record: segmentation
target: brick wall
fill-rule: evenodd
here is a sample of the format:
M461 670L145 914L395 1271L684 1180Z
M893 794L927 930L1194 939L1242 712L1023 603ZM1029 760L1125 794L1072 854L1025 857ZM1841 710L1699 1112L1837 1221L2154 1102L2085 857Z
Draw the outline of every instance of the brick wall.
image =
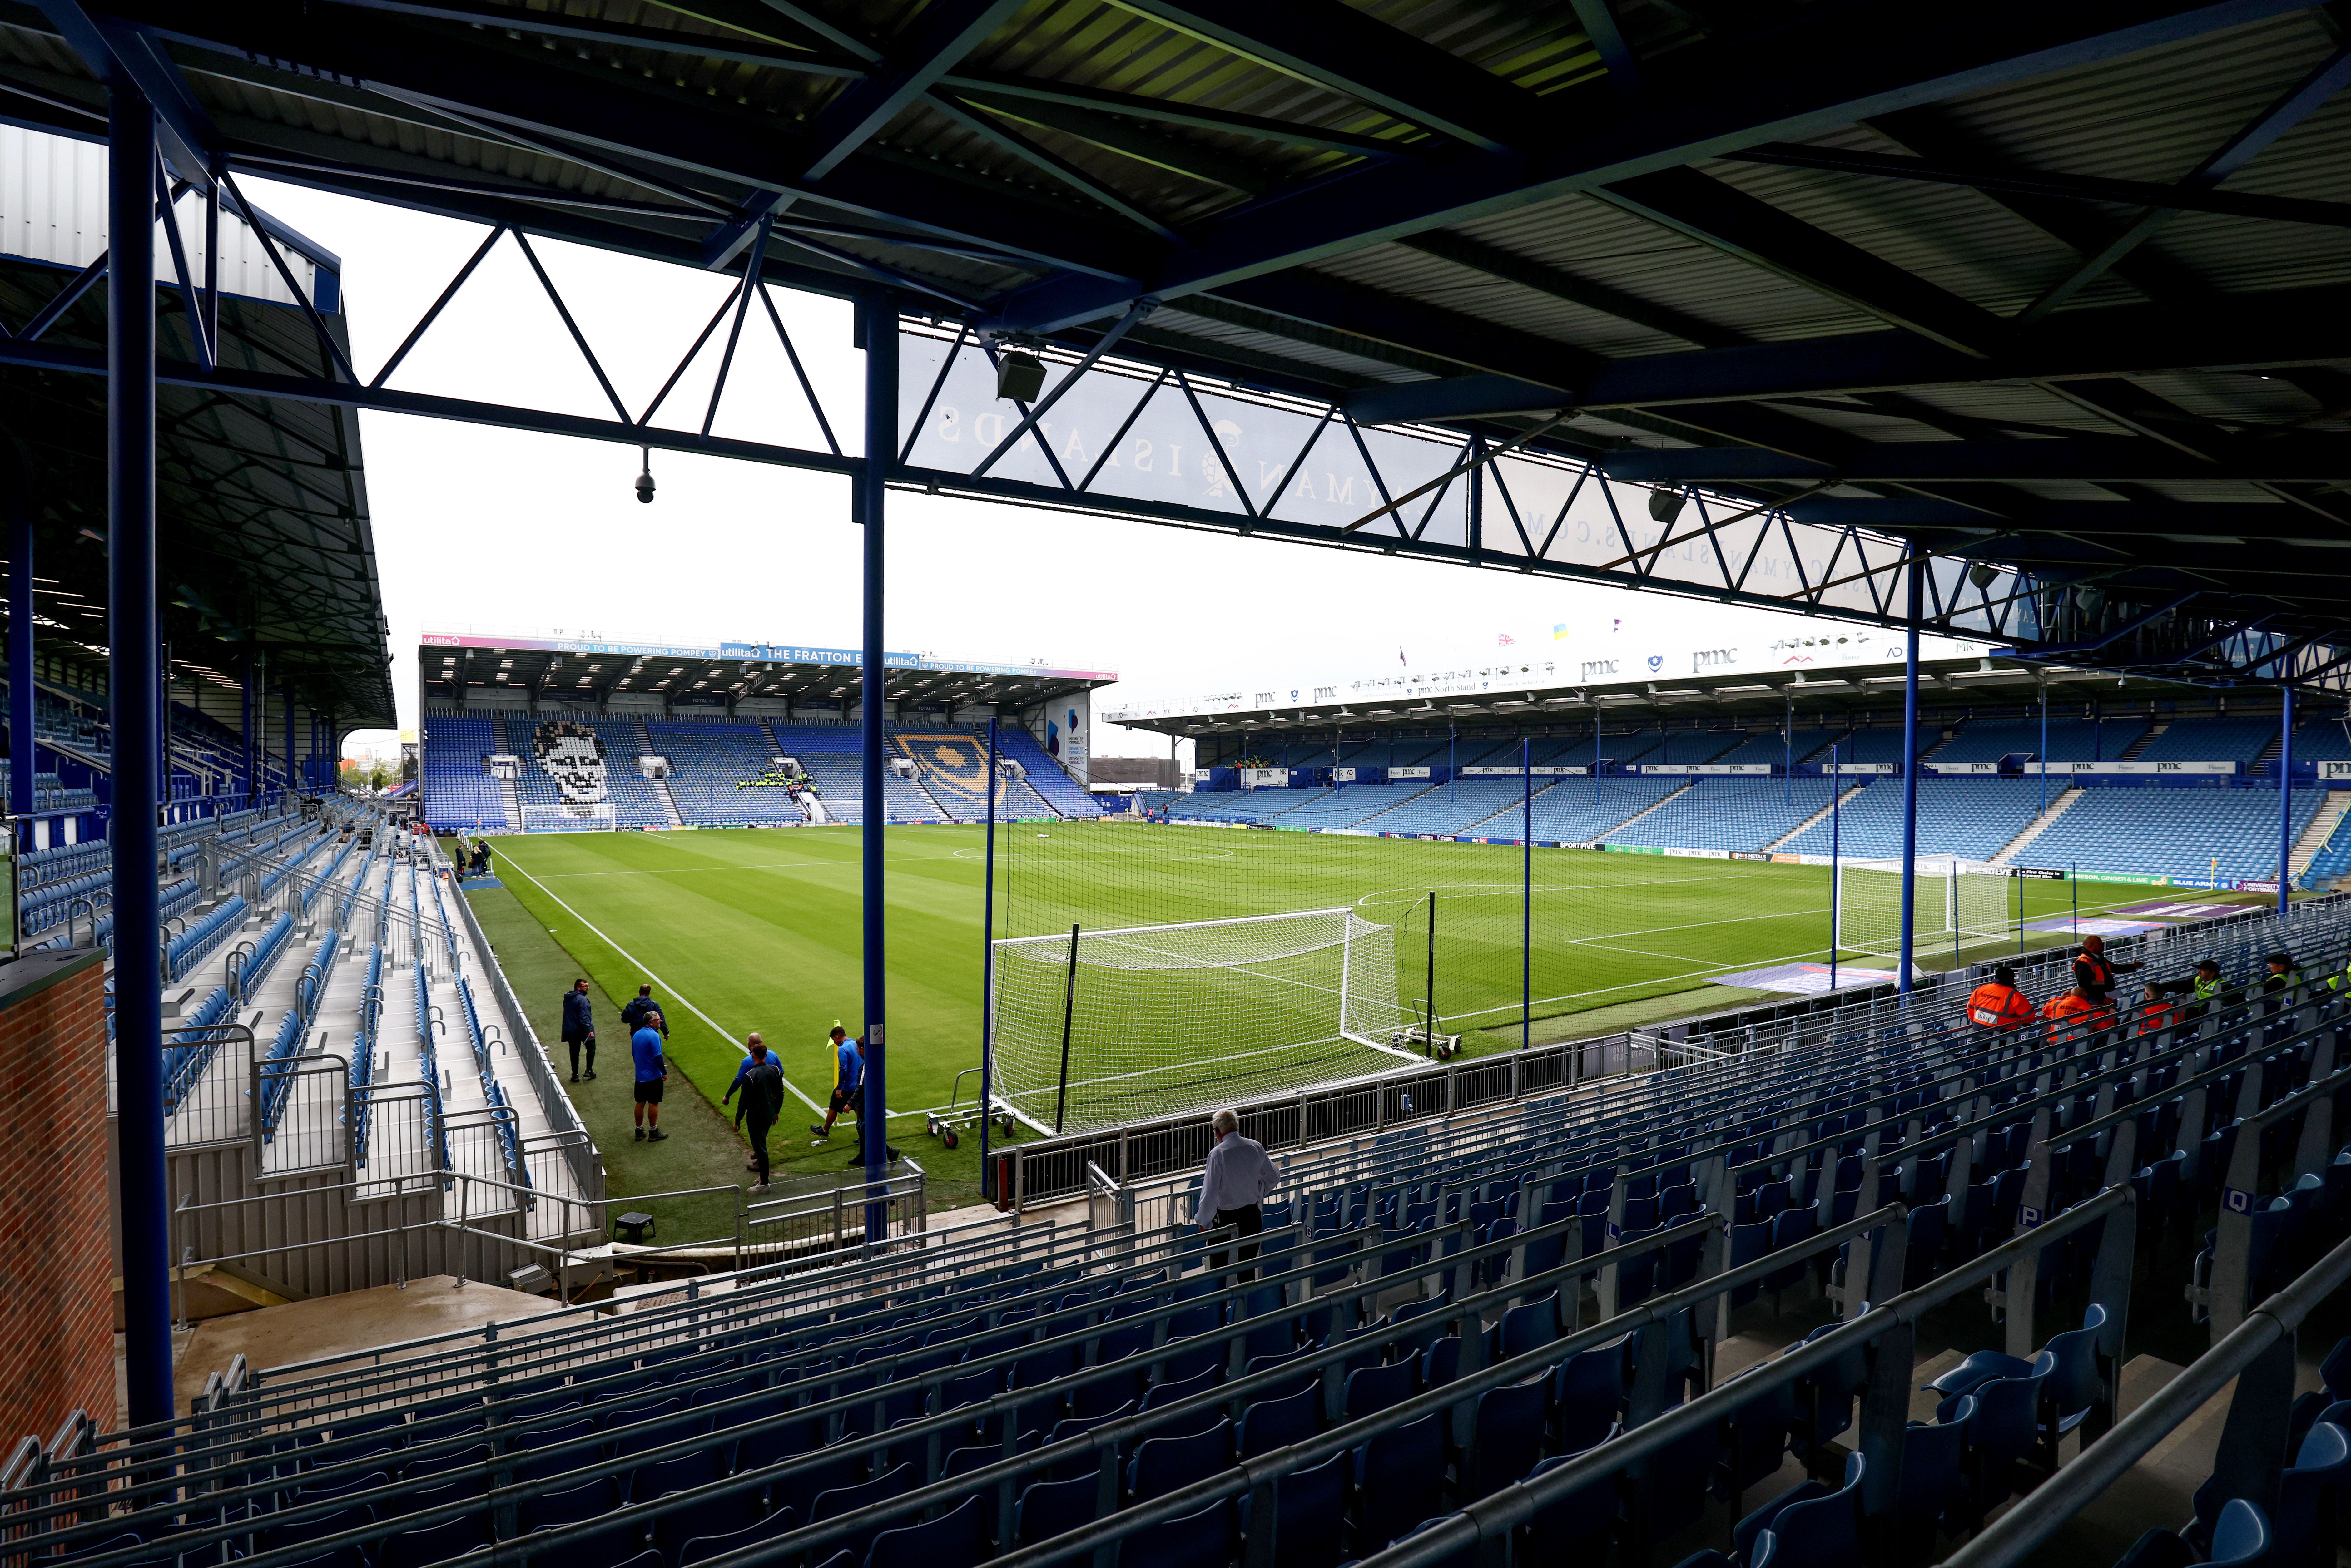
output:
M102 962L94 951L39 954L0 965L0 1346L8 1347L9 1376L0 1380L0 1446L31 1434L47 1440L73 1408L86 1409L105 1430L116 1424L112 1240Z

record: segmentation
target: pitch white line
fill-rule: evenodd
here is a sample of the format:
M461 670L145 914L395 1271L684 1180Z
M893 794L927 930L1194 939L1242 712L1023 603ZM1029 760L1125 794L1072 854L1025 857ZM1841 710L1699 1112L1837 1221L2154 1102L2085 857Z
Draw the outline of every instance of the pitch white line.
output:
M549 897L613 949L622 958L638 968L657 986L671 992L677 1000L741 1053L747 1055L747 1050L736 1042L734 1035L693 1003L682 991L669 983L559 896L541 881L508 855L507 864L538 886ZM825 1108L799 1089L787 1075L782 1078L787 1088L813 1112L822 1115ZM885 1116L895 1118L909 1116L914 1113L892 1112L885 1109Z

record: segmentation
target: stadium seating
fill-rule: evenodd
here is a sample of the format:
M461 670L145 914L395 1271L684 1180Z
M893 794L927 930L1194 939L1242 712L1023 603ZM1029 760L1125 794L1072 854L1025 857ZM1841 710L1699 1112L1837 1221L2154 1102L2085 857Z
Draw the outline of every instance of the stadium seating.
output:
M2095 724L2076 719L2052 719L2046 727L2046 747L2043 751L2043 728L2039 721L1999 722L1970 721L1960 727L1954 739L1933 748L1929 754L1933 762L1994 762L2014 753L2056 761L2084 761L2117 758L2149 728L2144 720L2123 718Z
M2232 881L2274 878L2279 871L2279 800L2273 789L2176 788L2091 788L2030 845L2030 858L2042 864ZM2293 837L2297 838L2322 804L2323 792L2315 788L2293 790Z
M814 782L831 820L841 823L863 822L860 729L846 726L769 725L780 754L797 758ZM935 822L947 820L945 810L919 784L884 773L884 805L893 822Z
M426 821L442 831L507 831L520 826L508 821L506 797L500 781L488 776L486 758L499 748L494 722L486 716L426 713L421 726L420 768Z
M755 1547L775 1560L879 1568L965 1568L1003 1548L1054 1543L1061 1562L1114 1547L1122 1565L1280 1561L1328 1568L1457 1517L1473 1500L1531 1563L1649 1561L1666 1542L1730 1543L1750 1568L1855 1563L1865 1509L1926 1558L2056 1464L2063 1433L2117 1416L2126 1343L2118 1311L2134 1260L2175 1283L2186 1264L2139 1239L2189 1228L2218 1195L2176 1179L2191 1149L2218 1182L2242 1075L2291 1085L2329 1048L2351 999L2321 988L2302 998L2221 1000L2187 1029L2085 1037L2041 1023L2002 1037L1970 1031L1957 988L1800 1019L1746 1053L1536 1098L1499 1114L1381 1131L1294 1154L1249 1278L1185 1217L1071 1237L1049 1225L748 1270L613 1314L587 1305L360 1362L266 1370L214 1389L162 1465L156 1448L102 1447L17 1511L11 1546L51 1563L166 1542L159 1560L317 1562L419 1568L496 1542L585 1568L664 1568ZM2204 944L2239 977L2273 945L2339 957L2351 925L2340 903L2227 926ZM2217 1493L2186 1531L2209 1561L2255 1562L2272 1520ZM1921 1368L1874 1375L1929 1308L1946 1365L1936 1421L1904 1425ZM2281 1539L2313 1520L2349 1449L2323 1436L2274 1500ZM2273 1257L2292 1270L2340 1233L2338 1190L2285 1200L2304 1221ZM1728 1297L1730 1330L1772 1348L1717 1385L1715 1302ZM2135 1169L2105 1186L2103 1140L2129 1126ZM1872 1495L1859 1486L1891 1440L1907 1485ZM1625 1445L1664 1422L1651 1462L1626 1463ZM2064 977L2063 958L2026 970L2041 994ZM1855 1324L1865 1291L1901 1308ZM2003 1323L1978 1303L1995 1281L2007 1290Z
M1319 829L1353 828L1373 816L1398 806L1430 789L1426 780L1405 780L1391 783L1343 785L1280 814L1277 820L1281 825Z
M2044 798L2041 779L1992 778L1939 779L1928 774L1918 779L1917 852L1923 855L1955 855L1976 860L1990 860L2040 814ZM1897 779L1878 779L1842 801L1834 825L1825 818L1782 846L1788 852L1828 854L1833 841L1844 857L1871 859L1898 857L1902 852L1903 782ZM2035 858L2045 853L2046 831L2032 845ZM2045 797L2053 800L2062 789L2053 779Z
M763 786L743 787L744 782L767 776L774 754L764 731L757 724L713 722L680 723L650 720L645 727L656 753L670 762L669 788L683 819L697 825L743 825L797 824L805 815L785 789Z
M1066 818L1081 818L1099 815L1099 808L1081 786L1024 729L1016 725L999 726L998 737L999 755L1020 764L1025 770L1028 784L1053 811ZM984 732L975 732L975 737L984 742Z
M1691 788L1633 824L1601 835L1603 843L1754 852L1778 841L1829 802L1831 780L1818 778L1779 779L1702 777L1693 780Z
M1271 788L1235 792L1198 793L1179 797L1170 812L1176 818L1257 823L1280 817L1308 802L1322 800L1333 793L1328 788Z
M2280 738L2280 724L2274 719L2239 719L2197 718L2176 721L2148 742L2140 755L2140 760L2232 760L2251 764Z
M663 828L672 825L671 816L656 785L643 777L639 759L643 754L636 724L633 720L513 712L504 716L507 739L522 760L517 793L524 806L559 806L565 802L559 784L538 765L534 740L538 728L554 721L584 725L598 737L606 759L606 782L617 826Z

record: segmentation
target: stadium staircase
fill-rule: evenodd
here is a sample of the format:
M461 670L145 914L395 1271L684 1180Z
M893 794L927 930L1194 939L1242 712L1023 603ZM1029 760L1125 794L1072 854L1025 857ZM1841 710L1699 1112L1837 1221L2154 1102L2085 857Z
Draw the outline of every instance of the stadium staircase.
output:
M2085 790L2078 786L2066 786L2051 803L2047 810L2038 815L2012 839L1990 858L1990 863L2003 866L2012 863L2019 853L2034 841L2085 795Z
M1840 809L1860 792L1862 786L1855 785L1845 789L1825 805L1788 831L1763 846L1764 851L1776 851L1802 836L1813 828L1827 820L1833 810Z
M2152 724L2147 730L2118 754L2117 760L2137 760L2164 734L2171 727L2169 721L2161 721Z
M2325 792L2324 802L2292 848L2289 859L2290 874L2297 880L2305 876L2321 851L2330 844L2347 814L2351 814L2351 790L2333 789Z
M948 1228L608 1302L291 1367L232 1366L183 1420L121 1434L78 1424L14 1452L0 1496L20 1560L81 1568L235 1561L244 1568L559 1561L569 1568L688 1568L709 1560L865 1568L969 1568L1005 1551L1027 1568L1113 1561L1121 1568L1679 1562L1693 1550L1712 1568L1935 1561L1949 1544L2011 1528L2011 1499L2128 1470L2155 1398L2117 1429L2133 1354L2181 1335L2127 1309L2186 1296L2215 1346L2178 1385L2215 1396L2247 1364L2350 1275L2351 1148L2293 1130L2351 1083L2335 1047L2351 999L2325 987L2227 1000L2152 1032L2039 1021L2004 1035L1972 1030L1957 987L1797 1016L1730 1049L1652 1042L1594 1082L1553 1079L1506 1113L1383 1128L1374 1117L1290 1156L1249 1273L1184 1207L1207 1134L1157 1154L1159 1175L1103 1195L1106 1222ZM2291 1480L2287 1376L2241 1379L2212 1485L2195 1498L2210 1539L2134 1562L2331 1562L2351 1348L2336 1348L2292 1419L2330 1444L2336 1470ZM2125 960L2214 954L2235 978L2281 946L2323 974L2351 943L2351 900L2116 943ZM2286 1535L2300 1497L2325 1551L2296 1558L2236 1551L2247 1511L2273 1510ZM1518 1082L1524 1052L1433 1070L1443 1082ZM1289 1148L1303 1130L1287 1100L1246 1120L1250 1134ZM2022 966L2036 995L2064 978L2064 956ZM2166 1520L2188 1519L2191 1478L2157 1491ZM2255 1214L2219 1214L2224 1190L2254 1194Z
M1629 828L1674 801L1690 794L1695 783L1687 783L1676 790L1614 824L1603 833L1595 834L1591 841L1595 843L1611 834Z
M665 813L671 827L684 827L686 820L681 811L669 778L651 780L652 789L656 802ZM656 745L642 716L637 716L633 721L641 756L664 756Z

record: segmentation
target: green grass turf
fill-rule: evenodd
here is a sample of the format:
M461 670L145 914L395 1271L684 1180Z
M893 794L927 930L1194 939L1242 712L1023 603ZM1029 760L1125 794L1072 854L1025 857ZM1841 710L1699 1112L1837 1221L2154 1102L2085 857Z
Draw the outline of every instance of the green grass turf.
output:
M761 1030L799 1092L821 1103L832 1080L825 1033L836 1018L854 1030L862 1023L859 831L848 828L506 837L498 842L499 873L532 922L612 998L627 997L645 979L670 1007L672 1056L689 1080L714 1102L731 1080L746 1031ZM1424 1005L1429 892L1436 892L1437 1009L1473 1052L1519 1042L1520 852L1514 847L1111 824L1017 824L1000 829L996 932L1008 936L1349 905L1397 929L1399 998L1411 1012ZM1779 961L1823 958L1829 884L1823 868L1537 849L1533 860L1531 984L1536 1041L1593 1033L1657 1018L1726 1008L1759 995L1708 984L1708 977ZM893 1144L916 1154L947 1195L977 1186L975 1138L951 1155L923 1138L918 1113L946 1103L958 1071L978 1065L985 835L976 827L889 830L889 1078ZM2150 896L2140 886L2026 882L2027 918L2065 911L2078 892L2085 912ZM852 1154L848 1135L810 1151L800 1114L788 1114L776 1142L801 1166L836 1169ZM527 1000L551 1011L566 975ZM1362 1051L1353 1071L1392 1060ZM1921 962L1948 964L1949 952L1927 950ZM2064 938L2027 934L2032 946Z

